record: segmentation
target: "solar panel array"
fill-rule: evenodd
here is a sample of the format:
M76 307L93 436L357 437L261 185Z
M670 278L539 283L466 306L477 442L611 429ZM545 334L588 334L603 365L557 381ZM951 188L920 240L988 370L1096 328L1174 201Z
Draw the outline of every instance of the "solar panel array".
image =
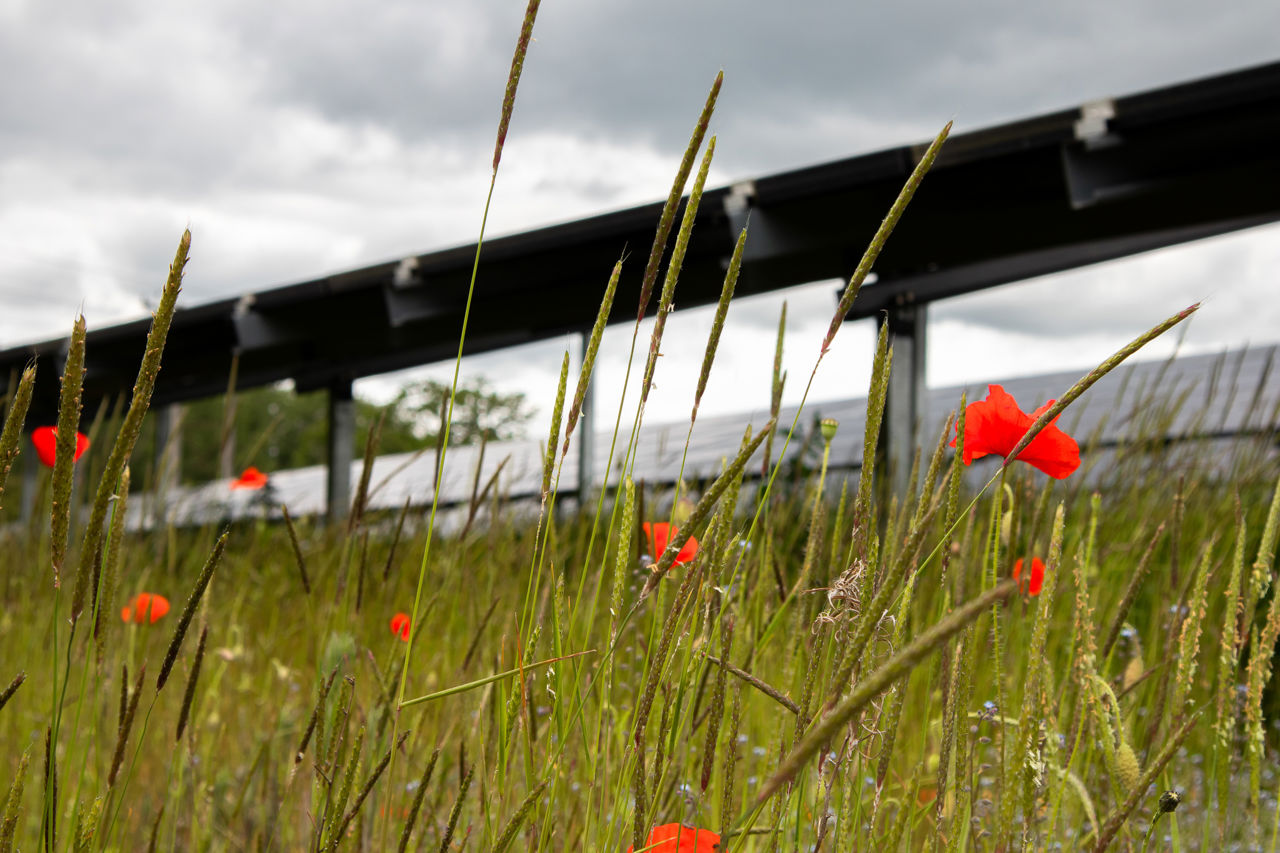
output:
M1217 442L1223 456L1241 436L1268 435L1273 457L1280 420L1280 375L1274 347L1127 364L1100 380L1066 411L1058 423L1083 445L1087 469L1125 443L1152 440ZM283 504L295 517L325 513L326 471L324 465L271 472L269 488L257 492L230 489L230 481L223 480L172 490L161 507L151 495L130 502L130 525L136 528L165 520L183 526L278 515ZM736 452L748 424L756 431L769 420L766 407L731 415L699 418L691 434L687 422L643 425L634 453L633 478L654 484L713 477ZM541 489L544 448L538 439L449 448L440 479L441 505L465 504L494 477L493 490L509 499L536 497ZM817 464L822 447L814 432L819 418L835 418L840 425L831 450L831 467L854 470L861 467L867 400L859 398L810 403L796 421L797 407L783 407L773 453L789 460ZM374 459L367 505L372 510L397 510L407 503L422 507L432 503L437 462L433 446L418 452L386 455ZM1064 372L999 381L1027 412L1065 393L1083 374ZM928 390L921 443L932 448L948 414L958 406L963 391L971 402L986 395L985 384ZM617 484L628 436L613 444L610 433L599 432L595 444L595 486L599 488L608 469L610 487ZM557 469L560 493L574 492L578 486L577 448L572 447ZM975 462L976 473L995 471L995 459ZM363 461L352 464L351 483L359 483ZM761 450L747 470L760 471ZM796 428L789 443L785 436L794 420Z

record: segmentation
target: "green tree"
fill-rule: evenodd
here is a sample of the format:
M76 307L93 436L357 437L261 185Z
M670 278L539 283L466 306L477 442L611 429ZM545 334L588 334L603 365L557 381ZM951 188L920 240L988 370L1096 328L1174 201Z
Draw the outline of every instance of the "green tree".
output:
M283 387L262 387L236 393L235 402L233 470L237 473L251 465L269 472L326 463L328 399L324 391L300 394ZM389 404L384 406L356 397L356 457L362 454L370 427L385 413L377 453L384 454L416 451L434 446L439 430L440 404L447 398L448 386L430 380L405 386ZM459 388L450 443L462 444L519 437L533 413L522 393L495 394L482 379ZM187 483L202 483L218 477L225 408L223 396L183 404L181 479ZM141 447L153 448L154 432L149 428ZM150 472L151 460L139 459L145 469Z
M483 376L459 387L454 400L450 438L450 444L475 444L484 441L502 441L520 438L534 411L521 392L497 393ZM411 419L419 436L434 442L440 431L450 390L450 384L428 379L410 384L401 390L391 404L392 409Z

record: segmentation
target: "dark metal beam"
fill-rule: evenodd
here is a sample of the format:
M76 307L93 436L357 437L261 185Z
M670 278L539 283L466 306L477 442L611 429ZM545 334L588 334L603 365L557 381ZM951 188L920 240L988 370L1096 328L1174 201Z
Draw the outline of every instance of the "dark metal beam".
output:
M886 473L894 494L902 498L907 495L913 458L918 441L918 429L925 412L927 337L927 306L923 304L904 304L890 308L879 321L887 324L892 355L883 424L880 434L880 448L886 463Z
M862 290L852 316L870 316L890 305L924 302L1280 219L1280 78L1280 62L1217 77L1060 111L952 137L876 262L877 283ZM476 251L469 244L178 311L153 397L155 406L223 393L234 353L240 351L239 388L249 388L291 377L303 389L450 358L455 354ZM705 192L681 276L680 307L714 304L738 231L749 218L750 228L737 294L744 295L847 275L924 150L910 145L746 181ZM644 252L651 242L662 205L652 204L488 241L480 258L466 352L475 353L575 332L591 325L612 265L628 252L611 322L633 320ZM130 392L150 324L144 320L89 332L84 398L87 411ZM0 375L8 375L34 358L40 367L29 421L50 422L58 407L57 359L63 339L0 351Z
M355 407L350 379L332 381L328 387L329 401L328 413L327 498L326 507L328 519L333 523L345 519L349 511L350 501L350 475L354 454L355 432Z

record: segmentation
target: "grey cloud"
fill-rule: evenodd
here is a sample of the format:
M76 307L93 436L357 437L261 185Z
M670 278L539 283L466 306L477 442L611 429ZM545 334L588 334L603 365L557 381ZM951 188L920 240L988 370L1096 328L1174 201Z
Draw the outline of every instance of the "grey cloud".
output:
M313 276L340 263L334 242L358 246L349 266L472 238L456 211L471 201L461 187L486 169L502 92L524 3L517 0L418 3L236 2L180 7L145 1L79 3L27 3L0 26L0 176L5 177L0 213L20 218L49 195L37 182L19 188L8 179L13 163L38 163L73 207L79 194L122 200L118 208L91 205L65 214L91 231L121 289L154 293L184 222L191 220L197 239L188 295L193 301ZM561 135L660 155L673 165L718 68L727 78L713 130L720 134L717 173L734 179L924 138L953 115L963 129L1274 59L1280 7L1270 0L1242 0L1226 8L1196 0L1019 4L1001 0L860 4L822 0L784 4L762 0L559 1L544 4L525 70L504 169L533 169L539 135ZM516 230L665 193L669 172L633 181L594 163L528 180L504 199L503 228ZM1120 291L1110 318L1071 304L1069 284L995 292L985 306L958 301L939 312L991 329L1052 329L1055 321L1110 323L1136 306ZM777 300L741 300L730 321L770 339L777 323ZM834 298L825 286L790 295L792 316L827 316ZM1201 277L1261 279L1244 252L1219 261ZM26 271L0 295L8 305L44 280ZM1227 320L1198 320L1228 334Z

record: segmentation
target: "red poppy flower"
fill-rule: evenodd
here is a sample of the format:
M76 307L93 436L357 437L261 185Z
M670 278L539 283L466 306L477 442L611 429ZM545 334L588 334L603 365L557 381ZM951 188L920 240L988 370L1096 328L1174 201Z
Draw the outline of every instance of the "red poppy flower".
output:
M39 459L47 467L54 467L56 459L56 448L57 428L52 426L41 426L32 431L31 439ZM73 461L78 460L91 443L88 437L81 433L77 432Z
M1040 594L1043 584L1045 572L1045 564L1037 557L1032 557L1029 575L1028 593L1033 596ZM1014 580L1019 580L1024 566L1023 558L1019 558L1014 565L1012 576Z
M720 836L708 830L688 827L675 822L653 828L646 842L646 846L642 849L643 853L715 853L719 850ZM633 847L629 847L626 853L633 853Z
M968 466L975 459L993 453L1006 458L1039 416L1056 402L1052 399L1029 415L1021 411L1013 397L1003 390L1002 386L992 384L986 399L969 404L966 408L963 462ZM1017 457L1056 479L1064 479L1080 466L1079 448L1076 441L1050 422ZM955 447L957 442L954 438L950 446Z
M409 616L402 612L398 612L390 619L390 629L392 633L399 636L402 641L408 641L410 633L411 621Z
M163 596L146 592L137 594L130 604L122 608L121 615L123 621L140 623L147 622L153 624L165 615L170 609L169 601Z
M230 485L230 489L260 490L268 483L268 475L256 468L251 466L242 473L239 478L233 481Z
M678 533L678 529L665 522L652 523L644 522L642 526L653 554L654 559L658 560L665 551L671 539ZM691 562L698 552L699 545L695 537L690 536L675 558L674 565L681 565Z

